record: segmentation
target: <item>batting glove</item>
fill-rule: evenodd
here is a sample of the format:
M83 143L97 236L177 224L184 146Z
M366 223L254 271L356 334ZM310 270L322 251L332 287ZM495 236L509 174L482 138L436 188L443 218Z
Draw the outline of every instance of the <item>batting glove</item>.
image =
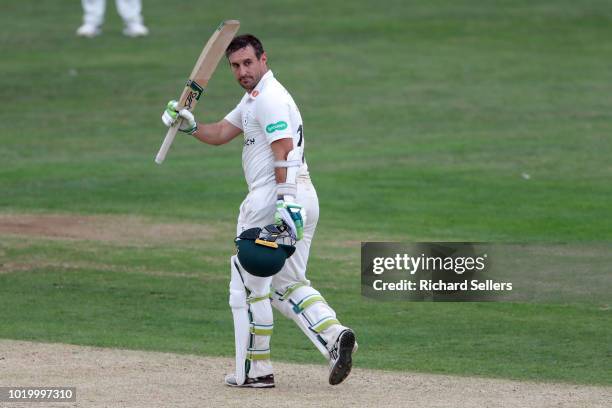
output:
M182 109L179 111L177 111L178 102L174 100L169 101L165 110L162 115L162 121L167 127L171 127L176 121L182 119L179 129L181 131L189 134L193 134L197 129L197 123L193 114L187 109Z
M300 240L303 238L304 226L303 208L301 205L291 202L285 200L279 199L276 205L275 224L286 228L292 238L296 240Z

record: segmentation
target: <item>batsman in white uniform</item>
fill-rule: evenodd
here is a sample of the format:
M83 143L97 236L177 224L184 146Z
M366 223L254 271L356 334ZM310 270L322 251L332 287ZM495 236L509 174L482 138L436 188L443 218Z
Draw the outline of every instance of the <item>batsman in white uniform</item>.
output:
M330 363L329 382L334 385L343 381L351 371L351 354L356 348L355 336L352 330L340 324L334 311L306 277L307 261L319 214L318 198L310 178L304 154L305 144L302 118L293 98L277 80L267 66L267 57L259 40L254 36L248 34L235 37L226 52L231 68L240 85L247 91L237 106L219 122L208 124L197 123L192 113L185 109L177 113L175 101L170 101L161 119L169 126L180 117L184 119L180 130L191 134L203 142L215 145L225 144L240 134L244 134L242 162L249 193L240 206L236 235L250 228L283 223L297 241L295 252L276 275L264 278L250 274L244 269L235 254L230 260L231 276L229 301L234 319L236 355L236 372L225 377L225 384L232 386L266 388L274 386L273 368L270 359L270 338L273 332L272 305L285 316L294 320Z

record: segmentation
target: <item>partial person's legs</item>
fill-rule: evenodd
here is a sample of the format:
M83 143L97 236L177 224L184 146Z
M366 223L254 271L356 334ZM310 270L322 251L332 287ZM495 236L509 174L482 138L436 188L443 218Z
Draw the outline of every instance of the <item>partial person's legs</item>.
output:
M232 311L234 323L236 354L236 373L226 376L225 383L231 386L244 386L258 388L274 387L273 370L270 358L270 340L273 329L273 315L270 300L270 285L273 277L262 278L252 275L243 268L235 254L231 259L231 270L230 293L229 301ZM263 188L250 192L240 207L240 214L238 219L236 235L240 235L244 230L255 227L262 227L272 223L274 210L273 190L271 186L269 189Z
M104 20L106 1L104 0L81 0L84 14L83 15L83 23L77 30L77 35L90 38L98 35L102 32L100 28Z
M273 315L270 300L270 289L271 277L267 278L256 277L248 273L239 262L238 258L235 254L231 259L231 274L229 303L231 307L234 321L236 361L236 369L235 374L226 376L226 384L233 386L268 387L274 386L272 374L273 370L270 359L270 339L273 329Z
M320 293L310 285L310 281L306 277L306 271L310 248L319 216L318 199L313 186L309 183L298 183L297 202L304 206L306 213L306 223L304 229L304 238L297 243L295 253L286 262L283 268L272 280L272 305L284 315L294 321L330 363L330 384L337 384L346 378L350 372L351 366L351 353L356 349L355 334L348 328L340 324L335 312L327 303Z
M132 37L145 36L148 34L148 28L143 24L142 9L142 5L141 0L116 0L116 5L118 13L124 21L125 27L123 31L124 35Z

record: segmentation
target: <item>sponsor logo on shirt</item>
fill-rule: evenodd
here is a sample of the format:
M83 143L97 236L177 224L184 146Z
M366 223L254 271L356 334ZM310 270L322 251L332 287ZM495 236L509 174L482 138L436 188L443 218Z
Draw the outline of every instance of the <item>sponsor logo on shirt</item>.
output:
M244 146L249 146L255 144L255 138L248 138L250 139L245 139L244 144Z
M286 129L288 125L285 121L277 121L279 122L268 124L266 127L266 132L268 133L272 133L278 130L282 130Z

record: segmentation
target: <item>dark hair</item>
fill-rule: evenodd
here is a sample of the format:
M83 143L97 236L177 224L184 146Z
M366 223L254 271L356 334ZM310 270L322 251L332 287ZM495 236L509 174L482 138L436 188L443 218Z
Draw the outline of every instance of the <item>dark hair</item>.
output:
M234 52L251 45L253 47L256 56L258 60L259 60L264 52L264 50L260 40L251 34L244 34L235 37L228 46L225 52L226 59L227 58Z

